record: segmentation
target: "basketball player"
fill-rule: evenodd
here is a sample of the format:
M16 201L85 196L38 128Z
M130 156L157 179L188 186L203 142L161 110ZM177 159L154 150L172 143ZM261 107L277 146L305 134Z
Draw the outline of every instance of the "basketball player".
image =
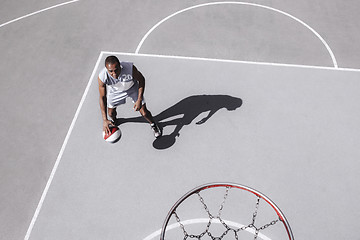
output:
M98 79L100 98L100 106L103 122L103 130L106 134L110 132L109 125L115 125L117 112L116 111L116 107L126 102L126 98L130 97L134 104L134 110L139 112L150 124L156 138L161 137L161 131L155 122L151 113L146 107L144 96L145 83L145 79L144 77L131 62L120 62L116 56L108 56L105 61L105 68L102 69L99 74ZM109 115L111 120L107 119Z

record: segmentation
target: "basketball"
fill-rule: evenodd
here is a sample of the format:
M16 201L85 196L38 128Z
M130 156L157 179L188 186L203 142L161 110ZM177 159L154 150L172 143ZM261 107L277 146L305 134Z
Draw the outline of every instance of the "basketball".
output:
M110 132L109 134L105 134L104 130L103 132L103 137L106 142L113 143L117 142L121 137L121 132L119 128L115 126L110 126L112 127L108 127L110 128Z

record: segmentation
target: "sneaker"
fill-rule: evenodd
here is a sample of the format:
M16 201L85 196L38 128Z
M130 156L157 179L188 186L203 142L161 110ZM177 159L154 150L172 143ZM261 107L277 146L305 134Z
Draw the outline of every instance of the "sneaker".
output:
M156 123L152 123L151 126L151 127L154 133L155 138L157 138L161 136L162 134L161 130L160 129Z

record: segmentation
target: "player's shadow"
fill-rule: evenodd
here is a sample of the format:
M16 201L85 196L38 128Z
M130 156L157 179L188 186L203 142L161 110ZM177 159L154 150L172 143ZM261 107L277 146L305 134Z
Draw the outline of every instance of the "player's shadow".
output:
M164 133L165 128L169 126L176 126L172 133L168 134L162 134L164 135L153 142L153 147L157 149L166 149L173 146L180 134L181 129L186 125L188 125L202 113L208 113L207 116L196 122L197 126L203 124L213 116L218 111L223 108L227 109L229 111L233 111L242 106L242 99L226 95L194 95L184 99L175 104L154 117L159 124L159 126ZM118 125L128 122L145 122L142 117L119 119Z

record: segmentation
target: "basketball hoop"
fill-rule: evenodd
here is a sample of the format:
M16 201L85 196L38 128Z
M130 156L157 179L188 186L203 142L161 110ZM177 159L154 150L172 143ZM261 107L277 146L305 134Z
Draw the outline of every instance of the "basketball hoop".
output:
M164 222L160 236L160 240L165 240L165 234L169 234L170 230L168 226L171 218L175 225L177 223L180 230L177 237L172 236L167 238L172 240L179 239L194 239L203 240L207 239L214 240L237 239L235 240L248 238L256 240L258 237L264 239L271 239L261 232L267 231L266 234L270 234L275 239L286 239L293 240L294 238L289 224L281 210L267 197L263 194L251 188L242 185L231 183L210 183L195 188L187 193L176 202L169 212ZM184 220L183 215L189 214L195 214L193 210L189 210L185 210L180 206L186 205L190 198L194 202L189 206L192 209L195 202L200 202L201 211L206 217L205 224L201 225L195 229L188 229L189 223L195 223L195 220ZM244 214L237 207L245 204L253 206L241 206L242 209L252 210L246 211L249 216L246 218L240 216ZM250 223L244 224L237 224L225 218L231 218L236 221L250 221ZM216 202L217 211L216 216L209 205ZM231 196L233 205L230 204L230 208L225 214L223 209L227 208L228 202ZM274 229L276 225L276 233L272 235L267 229ZM260 214L260 207L264 213L261 220L258 219ZM210 196L208 192L216 192L217 195ZM214 225L217 225L217 230L214 234L215 229ZM220 189L222 194L218 194ZM208 194L207 198L203 197Z

